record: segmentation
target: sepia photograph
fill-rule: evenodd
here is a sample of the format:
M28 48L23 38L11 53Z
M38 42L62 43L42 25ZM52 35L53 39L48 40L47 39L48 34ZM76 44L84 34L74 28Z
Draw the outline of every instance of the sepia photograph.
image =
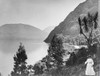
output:
M0 0L0 76L100 76L100 24L100 0Z

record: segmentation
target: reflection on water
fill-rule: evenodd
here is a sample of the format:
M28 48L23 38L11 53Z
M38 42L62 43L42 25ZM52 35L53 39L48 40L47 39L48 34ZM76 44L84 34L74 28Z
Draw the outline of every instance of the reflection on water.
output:
M0 40L0 72L5 76L7 76L13 68L13 57L15 53L16 55L16 51L17 51L19 47L19 43L22 42L25 47L28 58L27 63L30 64L34 64L39 60L40 60L45 56L47 55L47 51L48 47L47 44L43 43L45 42L39 43L34 43L33 41L29 40L25 41L27 40L20 40L22 41L17 40L13 41L6 40L2 41L4 40Z

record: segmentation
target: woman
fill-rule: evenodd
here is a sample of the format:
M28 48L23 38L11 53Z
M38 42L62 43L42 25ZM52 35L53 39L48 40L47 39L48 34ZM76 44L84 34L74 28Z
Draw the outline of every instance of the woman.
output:
M92 60L91 56L89 56L85 63L86 64L87 64L85 72L85 75L90 76L95 76L95 72L93 67L94 63L93 58Z

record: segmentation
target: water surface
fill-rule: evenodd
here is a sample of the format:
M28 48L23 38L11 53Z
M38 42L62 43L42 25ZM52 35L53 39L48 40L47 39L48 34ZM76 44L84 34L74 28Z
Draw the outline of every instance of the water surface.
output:
M30 64L34 64L38 61L40 60L47 55L47 51L48 47L47 44L46 44L43 42L35 42L32 40L0 40L0 72L4 75L2 76L7 76L11 71L12 69L13 71L13 59L14 53L15 55L19 47L19 43L22 42L26 50L27 56L28 56L27 63Z

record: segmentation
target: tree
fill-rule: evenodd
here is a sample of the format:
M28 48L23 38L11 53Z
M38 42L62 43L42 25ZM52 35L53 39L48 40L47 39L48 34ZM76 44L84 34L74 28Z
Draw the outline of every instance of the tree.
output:
M54 35L53 40L52 38L51 43L49 47L48 54L48 55L54 59L55 65L56 63L58 68L61 64L62 66L63 60L63 53L64 55L63 44L64 36L62 35Z
M27 68L26 63L27 65L26 61L27 57L26 52L23 45L22 44L21 42L18 50L16 53L16 56L15 54L13 58L14 60L14 66L13 70L11 74L11 76L27 76L28 75L27 70Z
M34 74L37 75L45 73L44 72L45 67L45 63L40 61L33 66Z
M80 29L80 34L82 34L85 38L87 42L88 50L89 51L90 51L90 47L91 48L93 44L93 40L99 36L95 37L93 35L95 30L97 29L98 25L98 12L94 13L96 14L92 14L88 13L86 16L82 17L79 17L78 20L79 25Z
M48 54L48 55L44 57L41 61L44 63L45 63L46 69L45 67L45 71L48 71L55 67L55 65L54 61L55 61L53 57Z
M1 72L0 75L1 76L2 76Z
M33 76L34 74L34 72L33 65L27 65L28 73L29 73L28 76Z

